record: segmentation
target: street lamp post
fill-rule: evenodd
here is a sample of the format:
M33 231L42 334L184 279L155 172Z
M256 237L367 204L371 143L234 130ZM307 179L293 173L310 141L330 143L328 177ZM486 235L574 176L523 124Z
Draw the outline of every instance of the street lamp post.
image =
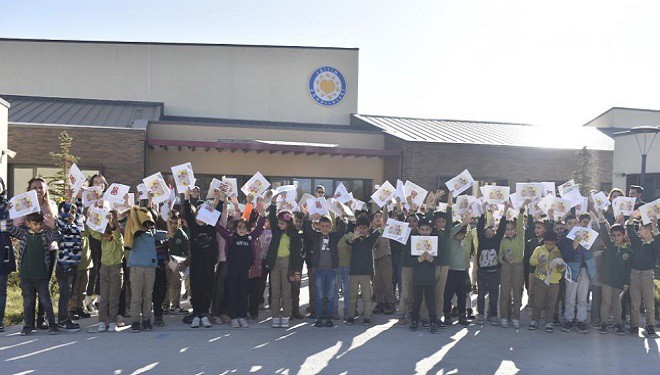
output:
M645 186L646 163L648 154L652 146L657 135L660 131L660 127L644 126L632 128L626 131L614 133L613 136L628 135L634 135L638 145L641 155L641 162L640 185L644 190L645 199L649 199L651 192Z

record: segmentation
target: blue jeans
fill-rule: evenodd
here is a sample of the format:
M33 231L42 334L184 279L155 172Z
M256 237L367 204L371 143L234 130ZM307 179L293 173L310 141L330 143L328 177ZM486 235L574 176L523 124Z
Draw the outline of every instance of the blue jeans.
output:
M7 290L8 274L0 274L0 324L1 326L4 319L7 296Z
M348 309L350 305L350 287L349 283L350 267L337 267L337 276L335 292L335 302L338 307L339 291L339 286L341 286L344 300L343 313L344 318L348 317Z
M315 310L317 318L325 318L330 319L335 309L334 305L335 303L336 270L332 269L325 269L315 268L314 273L316 292L316 301ZM323 311L323 301L325 297L327 299L327 303L324 315Z
M26 279L20 278L20 287L22 292L24 308L24 316L25 326L35 328L35 295L38 295L39 304L44 307L45 312L49 325L55 325L55 320L52 303L50 296L49 284L49 280L40 280Z

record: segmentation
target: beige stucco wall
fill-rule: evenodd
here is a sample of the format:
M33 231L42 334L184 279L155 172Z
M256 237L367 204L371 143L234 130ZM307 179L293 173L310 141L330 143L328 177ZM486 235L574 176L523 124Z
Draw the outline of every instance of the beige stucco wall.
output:
M174 115L257 120L338 124L349 124L350 114L357 112L358 78L358 49L336 49L195 45L177 45L20 41L0 40L0 93L25 95L151 101L165 102L165 114ZM334 107L324 107L313 101L307 90L310 75L318 68L327 65L338 69L346 79L347 89L344 99Z
M9 103L4 100L0 98L0 151L8 149L8 115ZM7 174L8 156L5 154L0 162L0 176L7 184Z
M641 153L636 139L634 135L627 135L614 137L615 143L615 147L613 165L613 187L626 188L626 174L640 174L641 170ZM658 135L649 152L647 158L646 173L660 173L660 135ZM648 143L654 137L651 135L646 135ZM643 144L643 136L640 135L640 144Z
M170 123L150 123L148 129L148 139L155 139L209 141L217 141L218 139L284 141L321 143L328 144L336 144L340 147L356 148L384 149L384 135L380 133L370 133L348 132L313 130L294 130L267 128L221 127L194 125L186 125Z
M350 178L372 179L376 185L382 181L383 171L383 160L379 158L351 157L320 155L269 153L219 151L214 149L207 151L199 148L194 151L185 148L180 151L174 147L170 147L166 150L157 147L148 151L147 156L147 176L159 171L170 173L172 166L191 161L195 173L199 174L224 175L250 175L258 171L267 176Z

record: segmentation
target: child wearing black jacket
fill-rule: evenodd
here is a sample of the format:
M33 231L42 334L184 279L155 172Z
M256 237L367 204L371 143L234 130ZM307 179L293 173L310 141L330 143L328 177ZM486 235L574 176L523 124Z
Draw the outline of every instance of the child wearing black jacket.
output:
M249 271L251 266L254 262L253 242L257 240L264 228L265 218L265 209L259 200L257 206L260 215L255 227L250 233L247 220L241 218L236 225L236 232L229 231L223 224L228 214L228 210L225 206L222 212L222 218L218 223L216 227L219 234L225 239L226 243L228 271L227 274L229 312L233 328L248 327L247 318L247 301L249 282Z

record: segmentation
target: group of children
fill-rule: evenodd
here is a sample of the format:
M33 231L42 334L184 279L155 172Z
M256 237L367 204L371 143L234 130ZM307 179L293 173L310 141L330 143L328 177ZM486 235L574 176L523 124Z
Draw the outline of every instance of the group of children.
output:
M527 200L515 220L495 222L489 204L482 205L483 214L474 218L469 210L455 223L452 214L454 197L448 193L446 213L436 210L445 192L430 193L420 207L412 199L369 212L361 209L346 215L310 214L304 204L295 212L277 210L278 194L247 197L245 205L215 189L213 202L201 199L198 187L181 192L171 210L163 211L149 199L122 212L108 210L108 224L102 234L86 225L86 210L79 197L70 196L57 206L49 199L45 180L33 177L27 188L37 192L42 211L11 221L3 183L0 193L0 251L0 323L4 317L8 273L18 271L26 319L21 335L29 335L36 327L54 333L81 329L75 321L98 309L98 332L114 331L123 324L122 317L131 319L130 331L137 332L164 325L164 312L186 314L183 320L193 328L228 322L233 328L249 327L248 318L257 318L267 288L273 328L288 327L290 319L302 318L299 303L303 268L306 263L309 279L310 315L316 327L333 327L339 316L339 295L343 295L343 317L346 324L355 324L360 296L362 300L362 324L371 324L371 313L392 315L398 308L400 323L415 331L424 326L435 332L456 322L467 327L472 318L478 323L520 328L523 288L527 290L531 320L528 327L533 331L544 321L544 330L552 333L563 315L562 331L587 332L587 306L591 294L591 325L607 334L611 315L614 332L625 335L625 317L630 314L629 332L638 334L641 310L645 311L645 335L655 336L654 280L658 273L660 239L656 220L642 226L637 210L628 219L591 207L592 213L556 219L551 211L546 217L526 215ZM412 233L405 244L383 237L388 217L408 223ZM599 241L589 249L565 236L576 226L589 226L599 230ZM437 243L437 257L425 251L419 256L412 255L412 236L432 236ZM221 213L215 226L197 219L197 211L209 207ZM60 290L56 316L53 310L49 286L53 270ZM187 274L186 293L190 298L192 312L181 308L182 274ZM90 178L89 186L109 187L103 175ZM472 317L470 292L477 292L477 317ZM327 195L323 186L315 187L316 197ZM610 200L624 193L616 188L610 194ZM35 323L36 300L40 311ZM94 204L103 208L102 199Z

